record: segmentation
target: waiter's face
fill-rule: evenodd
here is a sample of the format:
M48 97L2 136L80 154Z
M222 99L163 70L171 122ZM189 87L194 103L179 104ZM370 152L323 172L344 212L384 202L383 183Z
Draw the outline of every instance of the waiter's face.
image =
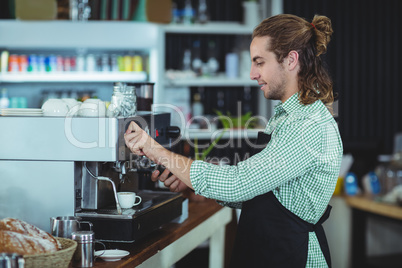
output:
M286 75L284 68L282 64L278 63L276 57L274 53L267 50L267 42L269 41L269 37L255 37L252 41L250 48L250 52L252 63L250 74L250 78L253 80L257 80L264 94L264 98L275 100L282 100L285 95L285 90L287 82Z

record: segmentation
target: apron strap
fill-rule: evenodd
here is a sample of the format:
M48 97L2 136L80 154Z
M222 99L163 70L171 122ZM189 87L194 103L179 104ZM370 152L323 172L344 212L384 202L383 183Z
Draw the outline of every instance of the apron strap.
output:
M318 222L314 225L313 230L315 232L322 251L328 266L330 268L332 267L331 261L330 252L329 248L324 229L322 225L329 217L332 206L328 205L326 210L325 212Z

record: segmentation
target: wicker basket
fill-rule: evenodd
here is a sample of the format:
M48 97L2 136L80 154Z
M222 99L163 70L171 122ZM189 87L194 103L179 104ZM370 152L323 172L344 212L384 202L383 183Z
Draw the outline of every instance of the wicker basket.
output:
M48 253L29 255L24 255L25 263L25 268L67 268L72 258L77 246L77 242L73 240L69 239L56 237L56 238L60 243L62 245L62 249L52 253Z

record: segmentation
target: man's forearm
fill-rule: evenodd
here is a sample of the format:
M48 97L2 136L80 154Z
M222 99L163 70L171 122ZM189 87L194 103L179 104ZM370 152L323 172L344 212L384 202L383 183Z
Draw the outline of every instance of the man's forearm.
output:
M151 159L151 160L159 164L164 165L168 169L189 187L193 189L190 179L190 168L193 161L192 159L183 156L172 152L168 150L160 145L158 145L144 153Z

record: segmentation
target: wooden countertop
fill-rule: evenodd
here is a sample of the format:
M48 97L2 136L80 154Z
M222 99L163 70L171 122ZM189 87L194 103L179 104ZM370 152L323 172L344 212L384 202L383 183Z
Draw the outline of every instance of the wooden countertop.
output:
M201 223L223 208L223 207L219 205L213 200L207 200L200 202L189 202L189 212L188 219L181 224L175 223L169 223L164 225L159 229L150 234L143 239L134 243L130 244L121 243L117 244L114 243L107 246L109 249L112 244L116 248L129 251L130 255L119 261L107 262L101 259L97 258L94 263L94 267L114 268L117 267L135 267L140 264L184 235L196 227Z
M372 198L367 197L363 196L347 196L345 197L347 204L353 208L361 210L380 215L400 220L402 220L402 207L392 204L376 201Z

